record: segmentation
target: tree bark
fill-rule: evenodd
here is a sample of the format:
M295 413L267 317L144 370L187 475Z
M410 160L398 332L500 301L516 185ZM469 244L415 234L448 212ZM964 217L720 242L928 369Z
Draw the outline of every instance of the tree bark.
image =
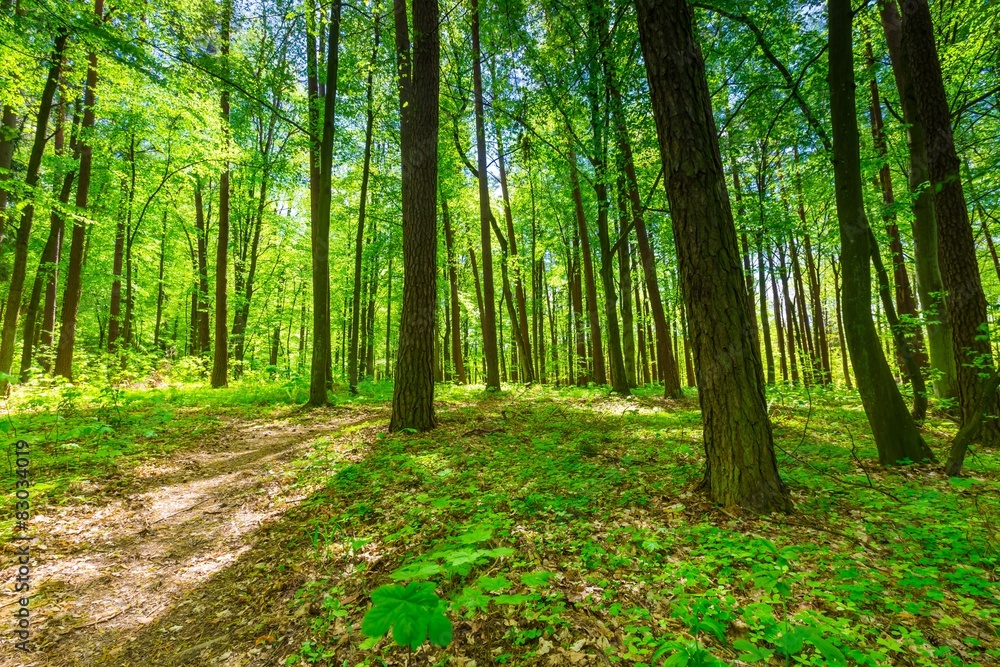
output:
M925 131L918 117L917 93L912 81L909 58L902 40L902 23L894 1L888 0L880 4L880 16L900 99L903 121L907 128L907 141L909 150L908 185L911 197L913 248L917 288L921 309L926 322L927 344L931 367L934 371L933 385L936 396L943 398L954 398L958 396L956 356L953 344L953 330L938 255L939 242L932 187L927 187L929 177Z
M871 315L871 235L864 209L858 127L855 106L856 102L852 42L852 12L850 0L828 0L830 82L830 94L833 135L833 162L842 253L844 328L856 381L882 464L893 465L902 460L919 461L935 458L921 436L916 424L906 408L883 352Z
M950 112L938 57L930 11L926 0L902 0L902 39L910 64L910 77L916 94L918 121L925 133L928 167L938 231L938 259L947 296L946 303L951 318L953 347L956 358L959 402L963 421L972 419L986 384L980 377L981 365L992 367L989 337L982 334L987 322L987 307L980 276L974 240L959 170L960 165L954 142ZM1000 442L1000 422L990 418L983 425L981 433L984 440L991 443ZM1000 398L992 393L990 415L1000 414Z
M315 215L311 229L311 253L313 294L313 355L311 363L309 405L315 407L328 404L327 392L332 382L332 353L331 342L329 237L330 233L332 168L336 100L338 88L338 78L341 2L336 0L332 5L327 45L326 80L321 129L318 120L313 124L312 144L319 144L316 159L318 166L315 175L318 179L313 188ZM319 95L317 82L313 104L318 116Z
M72 380L72 363L75 344L75 336L80 299L82 295L82 272L85 256L86 224L81 214L87 209L92 168L93 148L88 142L88 135L95 123L96 86L98 82L97 59L96 50L88 53L88 67L85 86L83 120L81 127L80 156L75 203L78 212L74 217L66 284L64 292L60 326L60 337L57 345L54 373L68 380ZM103 0L95 0L95 22L103 21Z
M602 336L598 311L596 284L586 219L580 188L575 151L570 147L569 151L570 169L570 179L580 245L580 255L583 266L583 283L586 296L586 306L589 337L592 349L591 364L594 382L600 385L608 384L602 344Z
M442 197L441 205L446 239L446 247L448 266L450 309L450 320L449 324L451 335L451 355L456 381L460 384L466 384L467 380L463 358L461 341L457 262L455 254L455 243L450 214L446 200Z
M61 29L55 38L51 52L47 78L39 102L39 108L36 118L36 129L27 167L25 182L29 198L24 207L15 240L13 267L6 304L4 309L2 335L0 339L0 373L9 374L12 369L18 318L26 277L30 236L35 211L33 191L38 182L41 163L47 139L48 125L53 103L53 98L58 84L68 33L66 29ZM0 379L0 396L7 391L8 383L7 379Z
M637 0L639 34L645 61L678 256L678 264L691 327L693 352L698 369L698 392L702 410L707 467L705 481L712 499L723 506L739 505L767 512L792 508L788 493L779 475L768 414L759 351L749 327L751 321L735 228L726 188L703 59L693 35L691 15L684 0Z
M380 28L377 14L374 21L374 38L371 59L368 68L366 83L366 108L365 143L357 229L355 237L354 278L352 304L351 336L350 341L348 369L349 392L357 394L359 333L361 314L361 288L363 249L363 241L372 149L374 118L374 89L373 74L379 46Z
M211 376L211 385L214 389L228 386L228 355L229 357L227 286L227 264L229 248L230 220L230 165L227 157L220 177L219 188L219 215L216 256L215 311L216 309L213 364ZM230 36L232 8L232 0L223 0L221 35L221 53L224 68L228 71L229 67ZM220 107L226 151L229 147L230 123L230 94L228 88L223 86L220 97Z
M404 290L400 328L398 357L389 430L413 429L424 432L436 426L434 410L434 362L437 259L437 188L439 107L438 103L440 62L437 0L412 0L413 43L411 52L405 0L394 0L395 36L399 79L403 228ZM480 177L485 178L484 156L480 155Z
M473 74L476 138L481 251L483 281L482 285L483 299L481 317L483 348L486 370L485 386L487 391L500 391L500 377L495 297L491 235L491 222L492 214L490 206L485 137L485 126L483 105L482 62L480 39L480 21L478 0L471 0L471 33L473 57Z

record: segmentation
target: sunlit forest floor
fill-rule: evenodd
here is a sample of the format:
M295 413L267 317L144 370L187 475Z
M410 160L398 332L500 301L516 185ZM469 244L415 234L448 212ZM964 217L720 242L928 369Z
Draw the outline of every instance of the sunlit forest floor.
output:
M0 663L55 666L280 665L716 665L984 665L1000 663L1000 599L997 586L1000 452L978 450L969 458L965 480L950 481L931 465L881 469L856 394L775 390L770 397L780 468L797 506L794 514L764 517L713 508L698 489L703 461L697 397L669 403L651 388L626 401L596 389L509 388L497 397L473 388L441 387L438 394L439 429L427 434L386 434L391 385L362 384L360 398L339 391L330 409L304 411L304 386L245 382L220 392L192 386L91 390L41 389L9 399L0 421L7 440L22 436L32 443L35 572L32 631L38 650L27 663L5 644ZM435 582L455 631L450 647L408 650L359 633L372 590L385 584L423 579ZM955 425L933 413L925 433L941 457ZM10 452L3 468L5 503L14 506ZM9 545L12 512L3 511L3 543ZM8 585L0 604L9 608L15 597Z

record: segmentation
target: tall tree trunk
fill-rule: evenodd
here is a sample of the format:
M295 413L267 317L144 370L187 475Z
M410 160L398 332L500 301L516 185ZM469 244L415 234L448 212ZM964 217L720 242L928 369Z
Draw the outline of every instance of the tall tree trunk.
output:
M534 382L534 364L531 343L528 330L526 296L523 281L521 264L518 258L517 244L508 187L506 166L499 128L497 130L498 170L499 172L508 246L507 263L512 269L514 281L514 298L516 306L516 324L518 335L516 339L521 371L521 381L527 384Z
M959 170L960 164L954 143L950 110L944 87L929 7L926 0L901 0L903 45L910 64L910 76L916 94L918 121L925 133L928 168L937 222L939 263L947 295L946 302L952 325L953 346L956 358L960 408L963 421L971 419L976 411L985 382L980 378L981 366L993 367L988 337L982 335L982 327L987 324L987 305L981 282L974 240ZM984 440L991 443L1000 442L1000 422L993 418L984 422L981 433ZM990 398L990 415L1000 414L1000 395Z
M38 347L34 343L37 334L40 345L51 346L55 317L58 268L65 225L63 213L60 207L64 207L68 202L75 176L75 168L70 168L63 176L57 198L59 205L51 208L49 231L39 262L24 319L22 353L20 363L20 378L26 380L33 361L33 353ZM65 111L64 90L60 88L60 98L54 142L55 154L62 157L65 143ZM45 307L42 315L41 332L35 331L43 289L45 293ZM79 158L74 136L71 140L75 160ZM48 364L43 362L46 372ZM46 359L51 355L46 353Z
M939 260L938 232L932 187L924 187L929 180L927 149L924 128L918 117L917 92L912 80L908 54L902 39L902 22L894 1L888 0L880 4L880 15L899 96L903 119L907 129L907 141L909 150L908 185L911 196L913 248L917 288L921 309L926 322L927 344L931 367L934 371L932 382L936 396L944 398L958 397L957 361L953 342L953 330Z
M164 275L167 234L167 209L164 209L158 267L157 288L157 297L156 316L154 332L154 345L160 349L161 343L160 336L165 292L164 289Z
M763 511L788 510L792 505L778 471L766 402L759 350L750 329L750 316L737 239L726 188L702 54L694 38L690 10L683 0L637 0L638 22L660 148L685 300L688 306L702 414L707 467L705 481L712 499L723 506L742 505Z
M571 185L578 233L580 241L580 254L583 265L583 274L589 336L592 348L592 360L593 378L596 384L603 385L608 384L602 345L602 336L598 311L596 285L586 219L581 194L575 153L571 147L569 151Z
M318 120L319 95L317 82L313 104L317 118L313 126L314 135L312 142L314 146L318 143L316 181L312 194L315 198L315 217L311 226L311 253L313 292L313 355L311 363L309 405L317 407L328 403L327 391L332 382L332 352L331 341L329 236L330 232L332 167L336 99L337 95L341 7L341 0L335 0L331 9L326 66L326 82L321 129Z
M783 242L776 245L778 255L781 287L785 311L786 350L788 358L792 386L798 385L799 377L797 359L799 355L796 340L796 321L793 301L790 297L790 292L788 288L788 272L786 263Z
M366 110L365 143L357 229L355 239L354 276L352 304L351 335L349 353L348 372L349 392L357 394L359 333L361 314L361 284L363 249L362 243L364 230L370 172L374 119L374 88L373 75L379 46L380 28L377 14L374 20L374 38L371 59L368 68L366 83Z
M622 157L632 215L632 220L636 233L644 279L656 335L656 344L664 377L664 394L666 398L680 398L682 394L679 373L679 366L672 350L671 339L667 325L656 272L655 256L651 246L643 215L643 211L628 131L625 122L620 94L616 87L612 87L610 92L614 103L614 116L617 128L619 153Z
M896 310L899 316L904 318L902 326L906 327L905 335L909 338L909 345L914 361L921 370L926 369L927 363L920 326L915 327L906 322L915 322L918 317L917 306L911 287L895 212L895 198L888 159L888 151L884 131L884 125L877 81L874 72L874 58L870 41L866 41L866 65L870 72L869 80L870 100L870 117L871 131L876 152L881 162L877 180L883 200L883 221L890 240L889 247L891 255L893 282L895 286L895 296Z
M2 255L6 233L7 211L9 204L9 194L8 187L3 183L11 178L10 170L12 166L15 143L19 135L19 120L12 107L4 104L0 126L0 255Z
M637 386L636 379L634 325L632 302L631 249L629 241L629 226L624 178L619 175L617 187L618 223L618 232L622 239L618 249L618 256L620 307L622 322L622 338L623 358L627 383L631 387Z
M473 56L473 73L479 205L482 270L483 274L481 320L486 376L485 382L487 391L500 391L500 381L494 280L491 235L491 220L493 216L490 206L483 104L482 57L480 42L480 13L478 0L471 0L471 32Z
M831 258L831 262L834 279L835 297L836 301L835 305L837 322L838 337L841 355L842 367L846 387L849 391L853 389L848 359L848 352L844 334L843 321L843 315L841 297L841 288L839 279L840 273L839 263L835 258Z
M76 327L80 300L82 295L82 270L85 257L86 225L81 213L87 209L92 167L92 147L88 142L88 134L94 126L95 120L94 108L98 78L96 50L88 53L88 67L85 85L83 119L81 128L80 155L75 203L78 212L74 219L61 318L59 340L57 345L54 371L56 375L71 380ZM103 0L95 0L94 10L96 23L103 20Z
M210 349L210 318L208 296L208 266L207 255L208 235L200 178L195 183L194 193L197 240L198 281L198 300L197 341L196 354L206 354Z
M28 164L25 184L29 199L23 209L20 224L16 233L13 267L6 304L4 309L2 335L0 339L0 373L11 373L17 330L17 323L26 276L30 235L35 210L34 199L34 190L38 182L40 167L46 144L49 119L58 82L68 34L67 29L61 29L54 41L51 53L47 78L41 94L36 122L36 129ZM6 392L8 384L7 379L0 379L0 395Z
M767 384L772 386L775 382L775 367L769 319L767 308L767 286L765 268L763 257L763 237L762 233L758 235L756 251L758 268L758 281L760 285L760 318L763 334L763 343L766 362Z
M912 417L907 411L884 354L871 315L871 293L870 242L872 237L865 214L861 176L860 140L857 122L852 41L852 10L850 0L828 0L830 82L830 93L833 134L833 162L842 253L844 326L848 347L860 394L882 464L890 466L904 459L915 461L935 458L924 442Z
M446 248L448 265L450 316L449 326L451 334L451 356L456 380L460 384L466 384L467 380L463 358L461 340L457 261L455 254L455 243L450 214L446 200L442 197L441 206L446 239Z
M818 350L819 362L819 383L825 385L831 382L831 370L829 348L826 331L826 324L823 311L820 291L819 272L814 258L809 234L805 234L803 240L803 246L809 278L809 289L812 308L814 331L814 347Z
M784 328L784 324L782 316L782 302L778 291L777 274L775 270L773 259L773 254L769 248L767 254L768 271L770 275L772 298L774 305L776 336L777 336L779 352L779 365L783 383L788 383L790 380L788 356L786 350Z
M394 10L400 95L404 279L403 307L400 322L398 361L394 389L390 432L404 429L429 430L436 425L433 402L434 392L434 361L437 255L437 189L439 108L438 103L440 62L437 0L412 0L413 44L411 53L407 24L406 0L394 0ZM480 177L485 179L486 171L481 154ZM478 106L481 113L481 97Z
M227 263L229 248L230 220L230 165L227 157L219 181L219 214L216 256L215 307L216 308L213 364L211 376L211 385L214 389L228 386L228 358L229 354L228 323ZM221 35L221 52L224 68L228 71L229 66L230 36L232 9L232 0L223 0ZM230 103L230 93L227 87L223 86L220 97L220 107L226 151L229 147Z

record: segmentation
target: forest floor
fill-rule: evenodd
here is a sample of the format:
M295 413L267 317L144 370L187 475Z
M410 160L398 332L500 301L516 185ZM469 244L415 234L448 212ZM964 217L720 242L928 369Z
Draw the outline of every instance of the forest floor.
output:
M880 468L857 396L841 392L776 390L769 396L781 471L797 506L794 514L765 517L714 508L698 489L703 460L696 396L666 402L651 388L625 400L595 389L512 388L495 397L460 386L439 388L439 428L428 434L386 434L390 385L366 384L357 398L339 392L332 408L304 411L301 386L242 383L222 392L191 386L92 390L52 387L13 397L0 417L0 433L31 442L32 500L32 655L13 648L14 559L12 511L0 514L4 583L0 606L11 625L0 634L0 665L60 667L342 665L689 665L984 665L1000 663L997 523L1000 519L1000 451L976 451L962 480L948 480L932 465ZM427 580L445 602L454 633L449 647L398 648L390 637L368 638L359 630L375 588ZM940 456L955 426L934 414L924 430ZM12 463L3 467L4 502L15 505Z

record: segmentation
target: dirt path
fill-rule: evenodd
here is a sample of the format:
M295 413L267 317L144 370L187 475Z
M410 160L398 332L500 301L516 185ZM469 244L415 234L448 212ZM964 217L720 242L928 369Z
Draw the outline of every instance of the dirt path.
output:
M33 518L36 536L31 630L36 652L27 656L14 650L6 635L0 653L0 666L51 667L125 663L114 658L133 637L185 602L192 592L229 567L255 545L260 526L281 517L304 496L305 491L282 493L282 478L290 463L318 436L362 420L363 414L314 419L306 425L287 422L243 423L227 427L209 441L136 471L138 477L122 497L97 499L99 504L69 507L51 515ZM5 589L0 604L9 609L15 600L13 592ZM154 659L145 664L157 667L174 661ZM4 572L4 580L12 581L12 572ZM184 628L173 626L165 632L178 632Z

